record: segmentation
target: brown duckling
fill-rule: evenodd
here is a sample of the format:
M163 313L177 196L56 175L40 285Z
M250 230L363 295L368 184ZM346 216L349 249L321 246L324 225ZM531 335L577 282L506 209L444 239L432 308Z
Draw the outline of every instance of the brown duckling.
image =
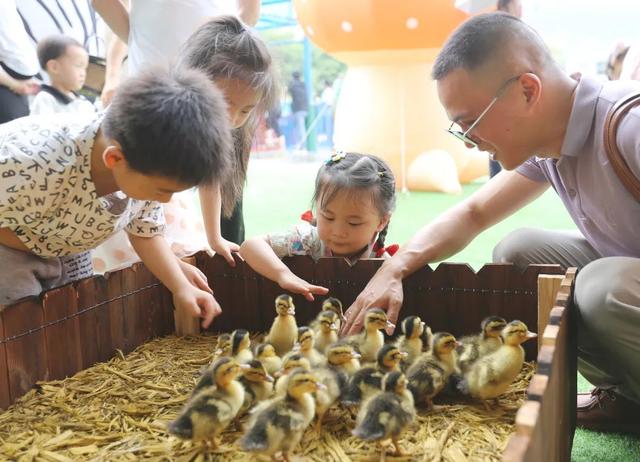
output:
M282 356L292 349L297 339L297 325L295 317L295 307L291 295L283 294L276 298L275 303L277 315L265 340L265 342L272 344L278 356Z
M256 452L270 457L274 460L277 453L281 452L284 461L290 461L289 457L299 442L315 413L315 402L311 394L325 388L315 377L312 373L299 368L292 372L288 381L285 395L264 403L257 408L253 414L247 431L240 440L240 447L245 451Z
M251 342L249 332L244 329L236 329L231 335L231 343L232 347L231 352L231 356L240 364L247 363L253 359L253 355L251 351Z
M416 403L426 402L429 411L433 406L432 399L444 388L450 375L455 371L455 349L458 343L452 334L441 332L433 335L433 342L431 352L421 354L407 371L407 377L409 390L413 393L413 396Z
M456 349L457 353L457 361L458 367L461 373L467 372L472 364L480 358L498 349L502 344L501 333L506 325L506 321L502 318L497 316L490 316L481 321L481 332L476 335L462 337L460 340L461 345Z
M337 314L332 311L326 310L320 312L310 326L314 329L315 335L315 339L314 346L319 352L324 354L329 345L338 341L339 321Z
M353 344L362 356L362 362L367 362L372 363L376 361L377 354L384 343L384 336L381 330L394 325L388 319L385 311L379 308L371 308L366 312L364 322L364 328L362 332L348 338L349 343Z
M314 348L314 339L315 335L313 330L308 327L305 326L298 328L298 337L297 342L294 346L294 351L297 351L309 360L309 362L312 368L321 367L326 364L326 358Z
M216 438L236 416L244 401L245 392L243 387L236 379L243 369L232 358L224 357L215 362L211 369L214 386L207 386L197 391L186 403L177 418L169 424L168 431L172 434L184 439L201 440L209 440L215 448L217 446Z
M467 373L463 375L462 381L458 384L458 388L464 393L483 400L497 398L507 390L522 368L525 356L524 350L521 344L530 339L537 337L537 334L530 332L524 323L516 320L507 324L502 331L503 344L496 350L480 358L471 365Z
M248 368L244 370L243 374L239 379L245 390L245 397L244 402L240 410L240 415L247 411L252 406L256 403L266 400L272 395L274 378L268 374L263 364L259 360L255 359L247 363Z
M402 335L395 341L400 350L406 352L407 356L403 360L401 364L401 369L405 372L408 368L423 351L423 334L425 330L429 330L429 337L430 335L430 328L417 316L410 316L403 319L401 326Z
M350 378L342 397L343 404L350 406L356 405L382 388L382 379L386 373L396 370L399 371L401 361L408 355L393 344L385 344L379 351L377 357L377 362L375 367L366 367L359 370Z
M255 358L261 361L265 368L268 373L272 375L274 374L282 368L282 360L276 353L274 348L271 344L267 343L261 343L256 347L255 352Z
M357 437L366 441L377 441L382 442L389 439L393 442L396 456L402 456L402 451L399 444L400 435L415 418L416 413L412 394L407 388L407 379L400 371L392 371L384 376L382 385L383 391L374 395L363 404L358 414L356 428L351 432Z
M278 377L275 386L275 395L284 395L286 391L288 376L294 369L301 368L309 371L311 370L311 366L307 358L298 352L290 352L284 356L282 369L274 374Z

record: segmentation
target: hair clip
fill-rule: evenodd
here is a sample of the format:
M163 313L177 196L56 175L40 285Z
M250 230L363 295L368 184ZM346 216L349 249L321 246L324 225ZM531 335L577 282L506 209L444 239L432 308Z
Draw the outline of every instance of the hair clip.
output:
M346 157L346 153L343 151L337 151L324 163L327 165L332 165L338 162Z
M378 173L379 177L383 177L384 175L384 171L379 171Z

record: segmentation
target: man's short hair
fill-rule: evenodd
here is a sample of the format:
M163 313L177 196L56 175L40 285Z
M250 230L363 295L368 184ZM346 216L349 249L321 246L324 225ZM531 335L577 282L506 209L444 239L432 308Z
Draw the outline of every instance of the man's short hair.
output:
M124 155L131 168L143 174L162 176L193 187L208 182L215 182L224 175L228 167L232 144L226 104L223 95L201 71L179 68L170 72L159 69L151 69L122 83L106 113L102 126L104 136L120 144Z
M437 56L432 69L432 79L440 80L456 69L463 69L468 72L472 72L493 61L505 47L517 42L530 44L538 49L539 57L535 57L541 62L552 60L548 49L535 30L519 19L511 15L500 12L482 14L470 18L452 33ZM522 53L526 52L523 48Z
M75 46L80 48L84 48L78 41L71 37L63 35L54 35L45 38L39 41L37 47L37 54L40 66L44 70L46 70L47 61L57 59L64 55L68 47Z

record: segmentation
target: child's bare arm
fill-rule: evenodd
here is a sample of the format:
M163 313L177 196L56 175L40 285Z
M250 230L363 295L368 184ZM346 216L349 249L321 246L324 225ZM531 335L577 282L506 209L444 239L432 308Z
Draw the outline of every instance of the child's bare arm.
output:
M291 292L304 295L307 299L313 301L313 294L322 295L328 293L328 289L310 284L297 276L279 259L265 239L261 237L247 239L240 247L240 255L255 271L269 279L279 284L282 288Z
M103 107L107 107L110 103L120 83L120 77L122 68L122 64L128 50L127 44L114 34L111 35L106 56L105 82L100 96Z
M143 237L127 234L134 249L151 272L172 292L174 304L177 310L185 310L194 316L203 318L202 326L206 328L210 325L214 317L221 313L221 309L212 295L189 282L177 260L163 236Z
M223 238L221 234L220 222L221 216L221 194L219 185L206 185L198 188L199 195L203 220L208 242L212 249L217 253L223 256L231 266L235 266L235 261L232 252L240 251L238 245Z
M107 24L112 31L125 43L128 43L129 29L129 13L124 3L120 0L92 0L92 4L94 8Z

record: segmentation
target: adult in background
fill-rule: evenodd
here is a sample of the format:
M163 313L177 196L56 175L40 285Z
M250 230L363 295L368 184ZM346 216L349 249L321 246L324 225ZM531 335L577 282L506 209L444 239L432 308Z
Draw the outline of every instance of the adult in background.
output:
M289 92L291 96L291 109L294 120L295 127L294 131L295 135L294 144L297 149L304 149L303 145L304 145L306 130L305 120L308 113L309 102L307 95L305 83L301 79L301 74L297 71L292 72L292 79L288 87Z
M620 431L640 433L640 309L640 204L615 173L604 147L605 117L615 103L640 90L639 81L602 82L585 76L576 82L560 68L537 33L518 18L500 13L491 13L470 18L450 36L436 59L432 71L440 99L450 118L460 130L449 130L468 145L493 154L506 170L486 183L478 191L424 227L390 259L386 261L346 313L345 333L354 333L361 327L365 309L375 306L386 307L391 322L396 322L403 301L402 279L428 263L440 261L460 251L481 232L510 216L553 186L579 230L575 231L554 231L538 229L519 229L506 236L493 251L494 262L512 262L521 269L534 262L580 268L574 287L578 321L578 369L595 387L592 392L578 394L578 425L601 431ZM617 147L636 178L640 178L640 108L636 107L624 117L617 129Z

